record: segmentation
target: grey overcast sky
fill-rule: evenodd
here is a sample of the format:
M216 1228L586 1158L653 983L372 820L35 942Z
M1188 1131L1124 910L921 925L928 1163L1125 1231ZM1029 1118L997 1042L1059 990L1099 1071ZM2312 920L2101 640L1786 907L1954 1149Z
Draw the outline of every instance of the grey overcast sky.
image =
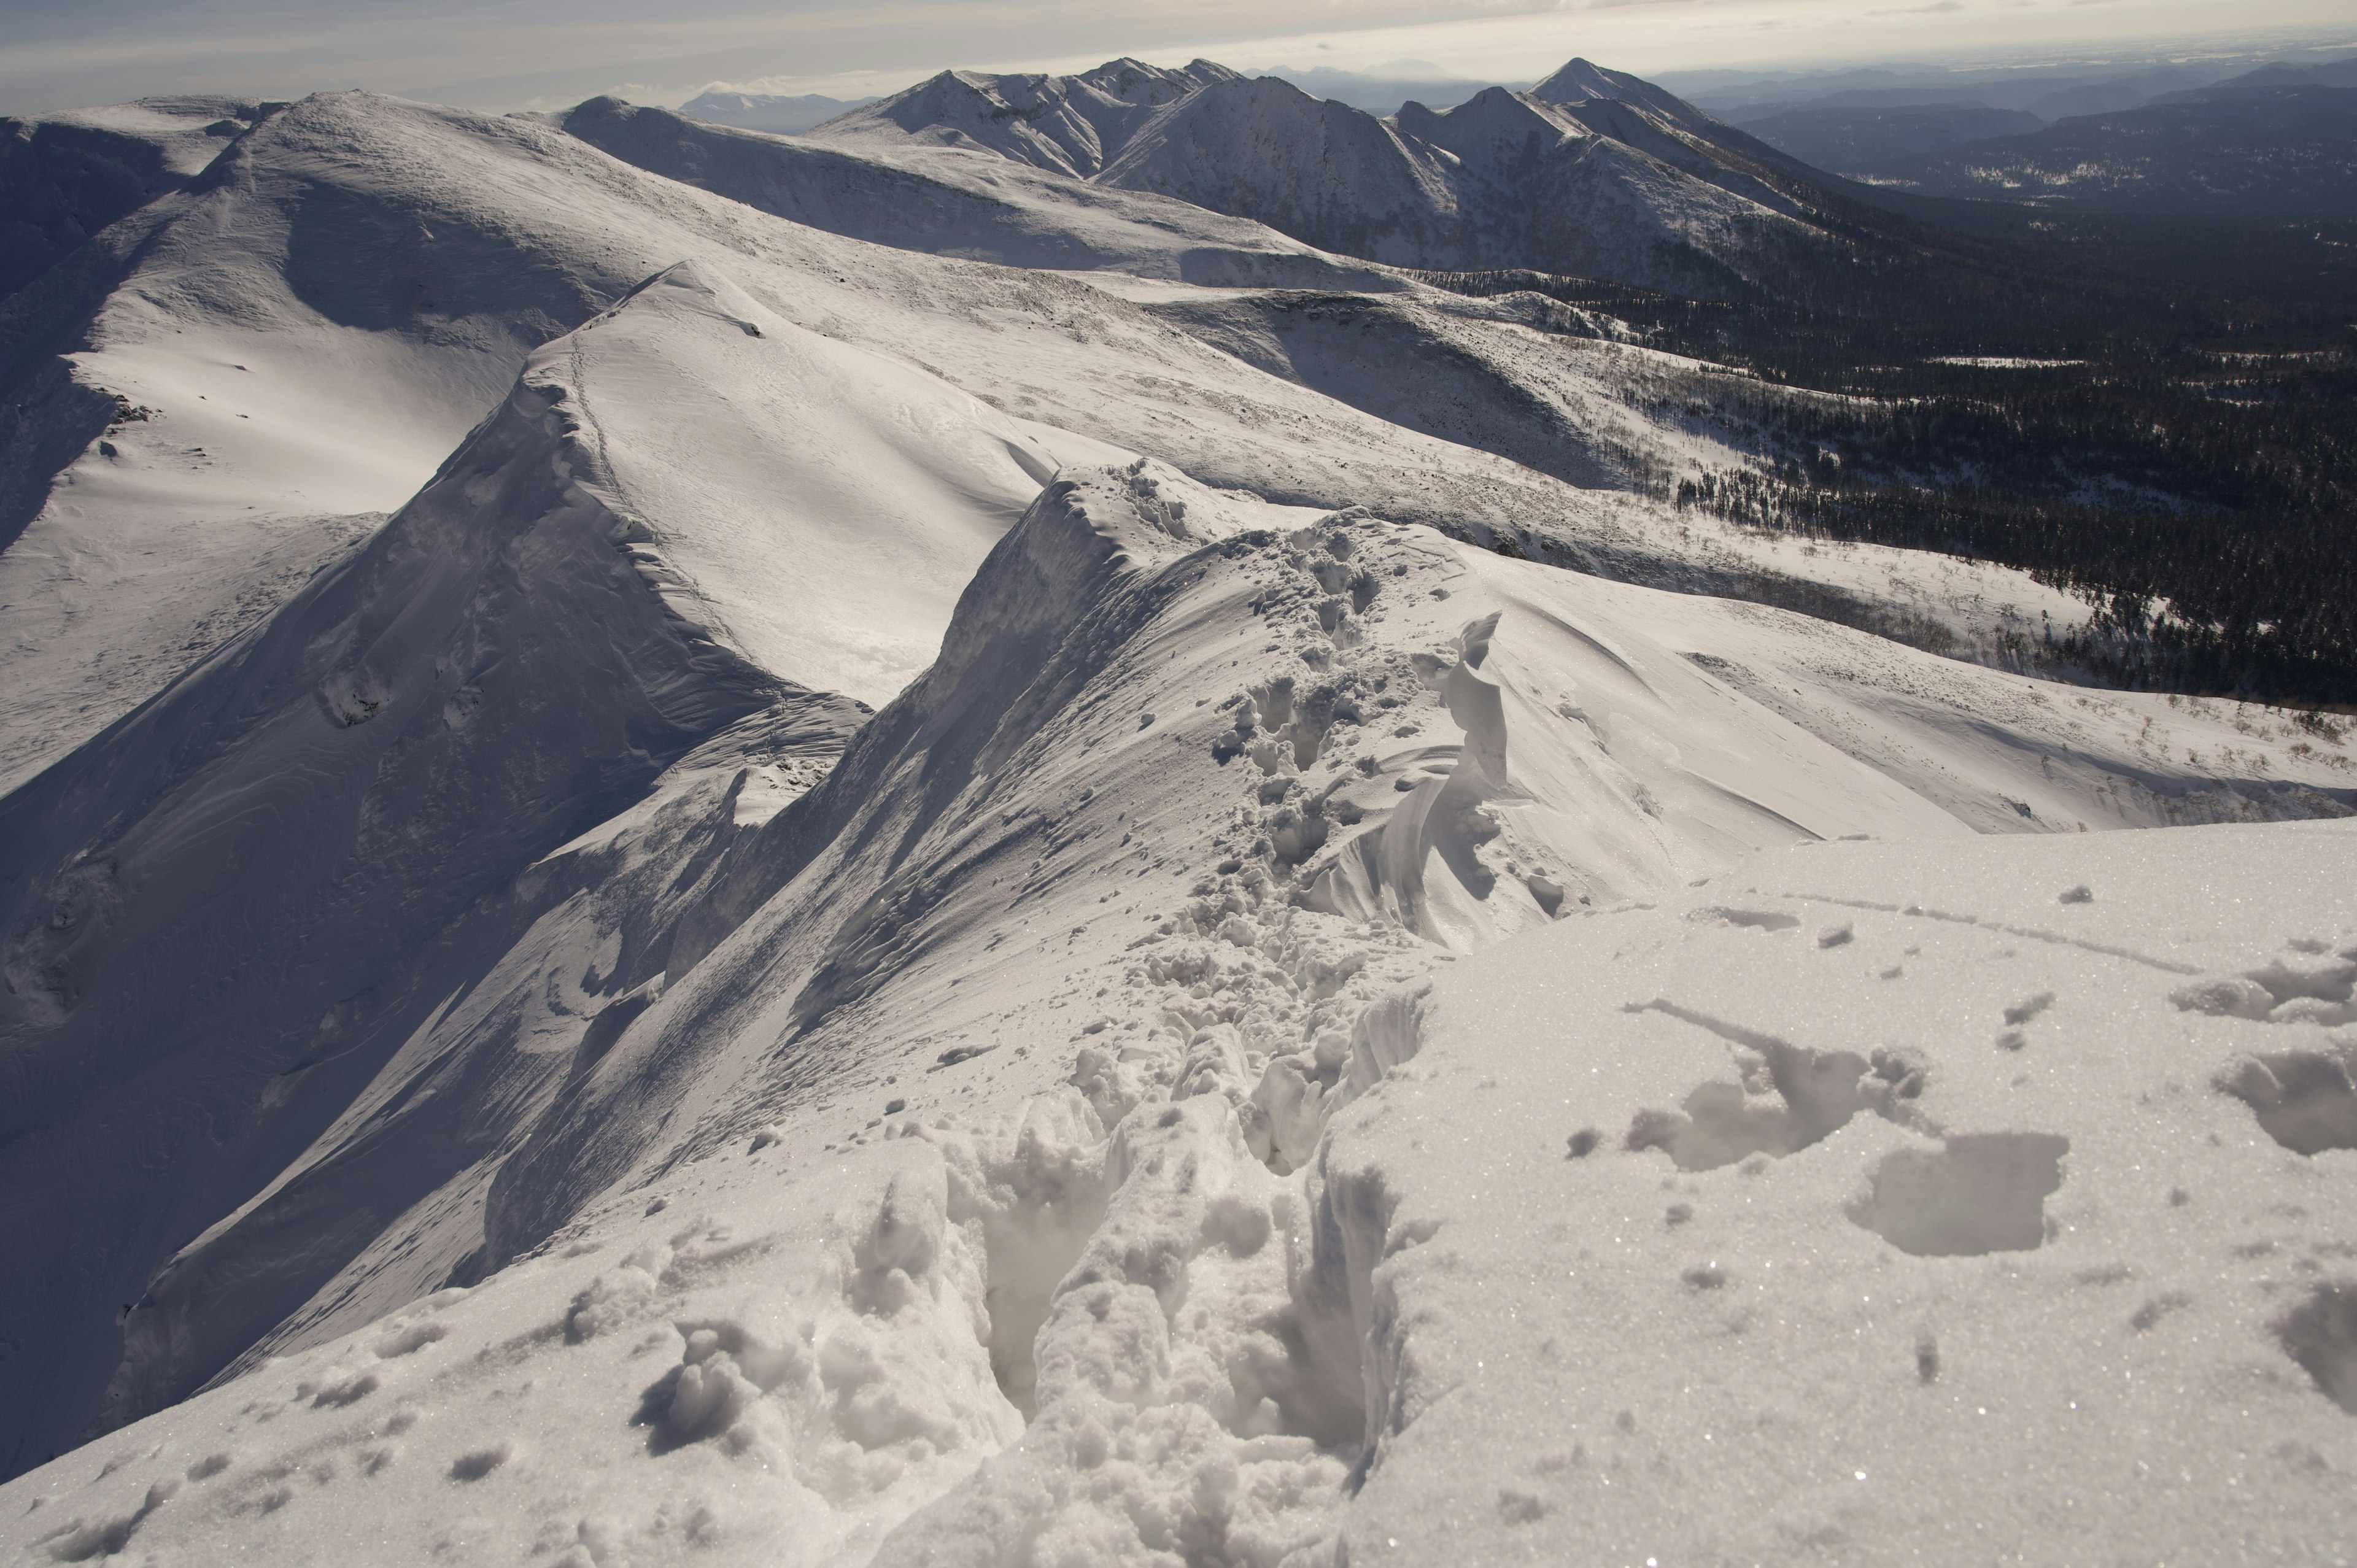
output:
M844 95L892 90L944 67L1070 70L1123 54L1175 63L1200 54L1250 71L1282 65L1368 70L1411 64L1417 72L1499 80L1534 79L1576 54L1638 72L1857 64L1892 59L1997 63L2179 52L2233 52L2277 44L2357 42L2357 16L2346 0L0 0L0 113L24 113L178 91L229 91L283 97L350 85L488 109L553 106L601 91L673 104L712 83Z

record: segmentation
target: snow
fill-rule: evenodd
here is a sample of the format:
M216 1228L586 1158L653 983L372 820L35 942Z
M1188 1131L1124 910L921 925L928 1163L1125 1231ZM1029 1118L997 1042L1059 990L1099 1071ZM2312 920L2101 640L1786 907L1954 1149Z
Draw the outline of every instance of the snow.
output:
M1125 58L1073 76L944 71L898 94L845 113L815 129L818 139L891 145L914 138L928 145L978 149L1067 175L1092 177L1119 156L1131 139L1161 109L1208 85L1242 80L1232 71L1200 59L1175 70Z
M565 131L625 161L796 222L898 248L1031 268L1103 269L1208 284L1398 290L1406 281L1351 259L1324 254L1262 225L1159 196L1088 184L977 148L935 146L894 136L799 139L715 126L608 98L590 100L557 117Z
M2055 1385L2054 1368L1996 1327L2115 1262L2174 1301L2159 1240L2057 1242L2055 1284L1975 1274L1884 1285L1906 1251L2025 1250L2018 1217L1952 1230L1853 1191L1883 1159L1986 1132L2071 1139L2066 1162L2150 1158L2148 1138L2092 1132L2138 1094L2178 1094L2196 1135L2250 1112L2207 1083L2232 1062L2216 1032L2257 1028L2277 1086L2330 1061L2348 909L2344 830L2234 829L2211 854L2180 832L1989 843L1921 794L1786 720L1681 650L1699 640L1781 671L1832 639L1904 743L1929 750L1965 682L1953 725L2023 724L2012 784L2039 744L2037 685L1777 612L1579 578L1372 519L1300 514L1253 530L1196 485L1134 465L1068 474L992 552L928 674L866 725L815 791L748 832L650 840L588 922L558 900L465 1009L441 1008L271 1199L184 1257L267 1258L286 1219L336 1205L360 1147L411 1164L447 1135L411 1111L421 1073L465 1098L503 1077L522 1141L408 1208L230 1380L8 1487L18 1541L51 1552L118 1538L144 1552L302 1560L328 1541L390 1562L527 1541L592 1561L660 1559L698 1542L722 1561L1150 1561L1157 1552L1305 1563L1445 1527L1490 1557L1553 1529L1575 1542L1760 1545L1834 1527L1879 1540L1828 1478L1853 1463L1920 1497L1931 1483L1886 1455L1920 1420L1918 1336L1928 1322L1954 1419ZM2244 1339L2280 1362L2267 1505L2287 1541L2325 1509L2349 1437L2250 1308ZM1565 1140L1589 1127L1624 1219L1597 1300L1563 1294L1601 1240L1561 1220ZM1834 1111L1695 1096L1770 1036L1804 1040ZM1868 1318L1838 1287L1896 1293L1896 1374L1818 1408ZM1695 1360L1765 1344L1765 1371L1727 1371L1752 1403L1671 1415ZM2123 1507L2040 1443L1984 1484L2037 1474L2105 1530ZM1698 1512L1722 1441L1787 1502ZM2321 994L2261 1025L2217 977L2259 972L2292 940L2276 992ZM564 974L569 1000L532 1025L524 1058L486 1024ZM1719 1347L1753 1266L1797 1282L1757 1307L1760 1338ZM1695 1218L1637 1237L1633 1197L1668 1179ZM2093 1184L2045 1213L2091 1230L2126 1200ZM1888 1091L1826 1137L1846 1070ZM2285 1255L2301 1257L2338 1221L2312 1193ZM1565 1507L1560 1491L1636 1473L1600 1514ZM1785 1187L1753 1186L1740 1161L1790 1144ZM2088 712L2061 723L2125 748L2128 716ZM2141 1354L2230 1356L2153 1327ZM2224 1203L2237 1176L2155 1172ZM2023 818L1975 784L1985 826L2056 825ZM2261 888L2282 931L2239 929ZM693 896L645 901L697 863ZM431 1293L455 1262L479 1284ZM1747 1224L1734 1197L1776 1199Z
M1744 453L1662 408L1728 390L1713 368L1542 328L1538 303L1201 284L1182 264L1196 243L1330 264L1209 214L1154 234L1168 208L953 150L830 152L590 104L565 122L692 159L676 180L552 126L341 94L291 107L75 263L98 301L76 373L156 412L85 451L0 572L79 548L81 665L31 634L8 736L39 769L0 798L0 1187L9 1455L0 1550L24 1561L899 1564L1967 1559L2339 1554L2351 1467L2357 831L2357 780L2344 738L2244 705L2069 688L2001 668L2000 634L2069 607L2014 574L1920 555L1761 538L1668 513L1638 479ZM1973 663L1760 603L1782 583L1952 628ZM1030 273L947 254L962 210L1063 261ZM977 205L883 231L910 171ZM806 217L816 168L862 198Z
M1420 289L1387 307L1450 344L1478 331L1486 403L1567 407L1578 419L1520 413L1501 455L1466 447L1495 422L1446 413L1460 397L1388 364L1351 373L1376 415L1234 355L1232 329L1128 300L1134 274L1233 282L1348 284L1366 274L1244 224L1039 175L971 173L981 154L908 154L907 162L960 201L956 220L912 228L888 199L845 199L829 208L848 238L782 220L728 198L810 165L700 165L720 195L630 167L529 116L497 119L345 92L317 97L264 118L204 180L146 207L7 306L39 333L85 342L69 356L78 398L41 382L31 443L62 449L63 472L21 538L0 555L0 607L18 677L0 698L0 782L23 780L156 692L169 669L124 650L167 647L189 660L221 645L419 487L538 348L682 259L711 263L768 308L812 332L913 364L1004 412L1170 463L1205 482L1287 503L1361 505L1469 533L1553 540L1563 559L1668 585L1740 592L1821 575L1819 562L1682 517L1641 496L1566 485L1620 482L1624 465L1597 462L1589 427L1633 381L1651 397L1682 392L1697 372L1533 330L1515 302L1469 302ZM856 235L952 251L946 229L970 220L1003 237L974 249L1113 270L1089 281L865 244ZM1884 551L1840 579L1868 610L1897 596L1912 614L1921 557ZM1621 435L1671 472L1741 459L1669 424L1634 429L1614 413ZM2085 613L2018 574L1980 569L1987 606L2052 607L2061 625ZM834 157L830 177L892 185L899 154ZM793 148L793 142L701 127L727 149ZM776 207L811 217L823 184ZM115 397L149 416L108 429Z
M1525 267L1719 296L1744 276L1763 242L1805 245L1824 240L1804 208L1749 170L1756 156L1789 163L1748 137L1730 154L1726 127L1649 84L1576 61L1528 94L1492 87L1444 112L1410 102L1388 119L1310 95L1277 78L1244 78L1198 64L1183 73L1140 76L1119 60L1081 78L988 78L952 72L829 123L812 136L865 149L910 144L969 149L1084 178L1095 186L1157 192L1219 212L1245 217L1328 250L1405 267L1458 270ZM1108 98L1086 83L1116 76L1143 89Z
M556 397L596 431L618 515L664 520L640 564L661 575L666 599L765 669L874 704L888 701L929 664L955 599L990 546L1029 502L1042 479L1068 463L1127 456L1106 445L999 413L922 371L807 331L765 309L723 278L686 263L658 275L615 311L534 355L523 382Z
M1337 1118L1322 1162L1323 1208L1350 1228L1330 1265L1369 1316L1373 1464L1343 1526L1349 1556L1501 1561L1568 1555L1631 1560L2006 1559L2332 1560L2342 1552L2346 1473L2357 1452L2347 1390L2351 1141L2294 1153L2236 1091L2251 1062L2347 1062L2330 1024L2347 1005L2288 993L2340 991L2352 964L2351 834L2339 825L1923 845L1838 843L1765 854L1652 910L1566 923L1452 968L1417 1004L1415 1058ZM2248 1016L2215 1016L2216 975L2273 977ZM2326 1066L2309 1103L2348 1092Z

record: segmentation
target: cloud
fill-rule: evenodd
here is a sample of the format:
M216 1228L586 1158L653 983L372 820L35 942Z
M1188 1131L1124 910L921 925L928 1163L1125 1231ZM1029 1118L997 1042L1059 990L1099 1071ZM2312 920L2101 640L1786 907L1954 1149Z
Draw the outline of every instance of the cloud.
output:
M1123 53L1176 64L1199 54L1232 64L1299 58L1366 75L1397 60L1428 61L1433 77L1528 81L1577 54L1639 71L1777 68L1954 54L1986 59L2237 33L2246 39L2298 27L2346 36L2345 0L2249 0L2227 12L2210 0L2040 0L2027 5L1898 0L666 0L660 7L640 0L0 0L0 113L24 113L169 91L221 91L281 98L351 85L488 110L568 102L626 86L640 102L678 102L713 81L761 81L780 91L849 96L896 90L947 66L993 70L1082 69Z

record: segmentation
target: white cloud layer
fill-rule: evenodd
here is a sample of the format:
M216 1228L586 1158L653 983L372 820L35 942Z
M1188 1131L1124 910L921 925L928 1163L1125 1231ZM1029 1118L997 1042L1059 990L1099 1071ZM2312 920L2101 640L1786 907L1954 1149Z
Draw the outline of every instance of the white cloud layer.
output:
M350 85L487 108L546 106L618 89L643 101L676 101L714 81L844 94L891 90L941 68L1071 69L1125 53L1176 61L1200 53L1246 70L1286 64L1367 70L1405 59L1470 78L1520 80L1540 75L1576 53L1639 71L1944 59L1983 60L2087 56L2132 48L2220 49L2357 37L2342 0L2259 0L2225 10L2206 0L1640 0L1625 5L1563 0L683 0L658 8L636 0L0 0L0 112L19 113L183 90L284 96Z

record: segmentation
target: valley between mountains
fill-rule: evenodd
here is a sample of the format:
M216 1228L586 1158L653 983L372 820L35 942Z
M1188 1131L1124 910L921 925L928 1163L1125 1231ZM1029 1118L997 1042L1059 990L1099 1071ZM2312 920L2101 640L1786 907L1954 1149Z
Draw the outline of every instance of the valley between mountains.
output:
M2357 1412L2357 767L2333 712L2096 682L2072 637L2115 635L2106 598L1995 560L1756 526L1674 500L1678 486L1783 470L1780 432L1856 402L1690 353L1563 289L1440 287L1434 275L1509 268L1722 301L1897 240L1797 164L1640 81L1576 61L1535 90L1382 119L1223 70L1118 62L1071 79L950 74L788 137L598 98L560 114L490 116L345 91L285 103L179 99L23 124L0 177L63 204L0 305L0 1543L24 1563L1077 1564L2345 1560Z

